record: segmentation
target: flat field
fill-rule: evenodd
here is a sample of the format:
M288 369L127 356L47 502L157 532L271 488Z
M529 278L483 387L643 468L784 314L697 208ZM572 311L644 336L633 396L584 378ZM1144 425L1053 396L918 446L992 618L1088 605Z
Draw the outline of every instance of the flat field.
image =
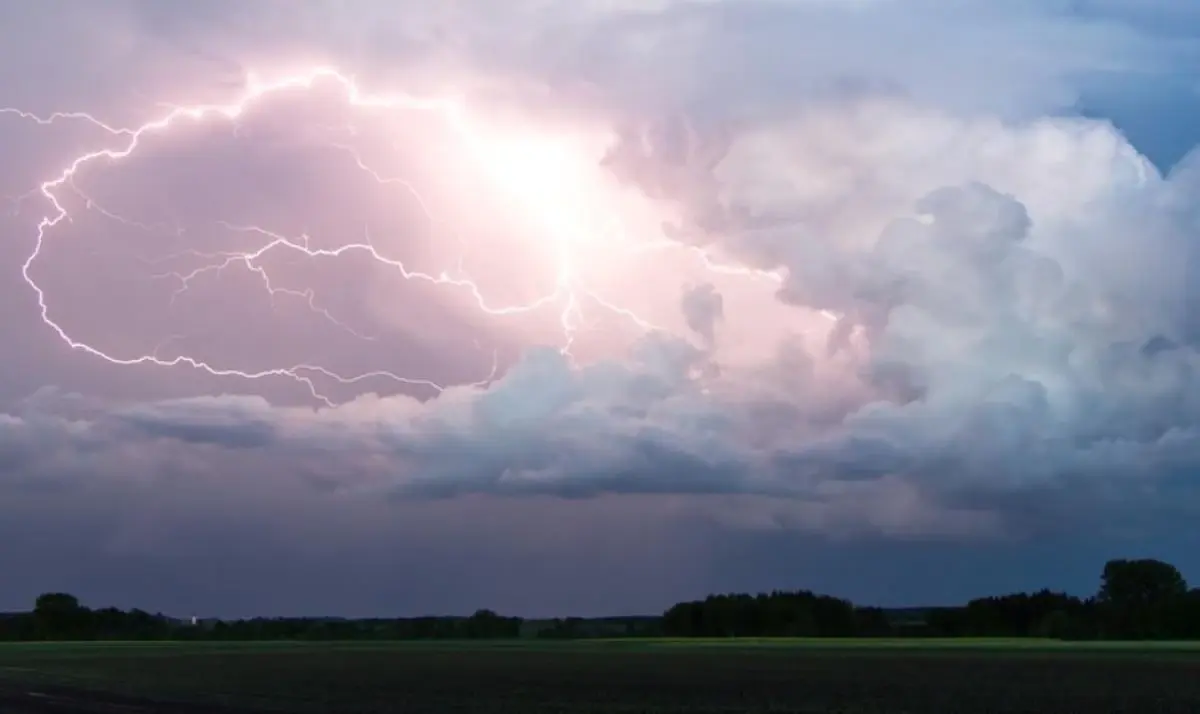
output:
M1112 713L1200 712L1200 644L1070 644L1033 640L627 640L550 643L527 641L488 643L70 643L0 644L0 711L32 714L86 712L316 712L342 714L377 712L525 714L560 712L588 714L690 712L695 713L788 712L822 714Z

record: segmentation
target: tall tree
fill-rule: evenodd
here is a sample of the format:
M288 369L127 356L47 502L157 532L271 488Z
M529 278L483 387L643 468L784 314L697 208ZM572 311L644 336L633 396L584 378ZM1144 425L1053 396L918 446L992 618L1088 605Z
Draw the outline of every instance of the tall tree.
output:
M1188 588L1186 581L1179 570L1171 564L1153 559L1117 559L1106 562L1101 578L1102 582L1098 596L1099 602L1128 605L1149 604L1181 596L1187 592Z
M1138 638L1160 637L1169 634L1166 630L1168 615L1188 593L1188 587L1185 579L1175 566L1155 559L1118 559L1107 562L1102 573L1097 600L1102 612L1107 636Z
M82 607L75 596L65 593L45 593L36 598L33 616L41 636L48 638L56 638L80 636L86 628L89 611Z

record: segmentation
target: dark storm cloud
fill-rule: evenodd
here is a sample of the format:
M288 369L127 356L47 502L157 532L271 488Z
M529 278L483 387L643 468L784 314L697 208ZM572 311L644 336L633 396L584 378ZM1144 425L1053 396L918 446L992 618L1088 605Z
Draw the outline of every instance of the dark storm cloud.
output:
M576 368L553 348L518 354L519 339L488 333L421 290L376 296L373 313L352 300L366 281L357 265L285 266L331 299L328 310L375 339L359 340L300 311L305 301L266 301L249 271L204 282L167 310L173 283L155 279L154 261L181 250L232 250L247 238L208 222L265 220L358 235L347 216L393 221L396 251L414 249L420 217L394 200L353 205L365 183L286 131L294 115L337 125L314 104L264 110L233 133L226 127L161 143L119 174L109 166L79 179L78 188L123 215L190 230L138 235L88 213L55 235L35 273L52 292L54 315L95 343L132 353L189 351L252 371L319 358L351 370L385 367L458 384L482 378L490 350L501 352L501 376L489 386L407 391L383 380L340 390L338 407L296 406L308 389L284 378L250 383L179 369L119 369L64 346L44 324L19 268L30 250L41 198L8 201L0 221L0 327L6 354L0 390L0 539L32 545L0 557L0 569L25 576L0 595L0 607L20 607L40 590L63 587L104 602L206 612L406 612L486 606L527 613L651 610L704 589L789 586L765 576L806 553L812 565L799 581L868 599L882 589L948 599L1008 585L961 573L926 589L881 577L837 575L837 553L886 571L895 552L916 568L949 540L976 544L945 562L966 563L989 548L1010 548L1000 570L1017 571L1021 539L1103 532L1103 544L1159 548L1163 521L1187 522L1200 460L1195 255L1196 158L1163 177L1113 126L1070 116L1101 85L1175 90L1195 77L1200 20L1187 2L986 3L981 1L561 2L188 3L51 1L0 3L0 103L46 113L87 109L121 125L144 118L157 102L226 96L250 71L302 60L332 60L366 76L428 85L444 74L498 102L620 125L626 140L611 151L608 169L681 211L671 233L788 275L777 297L798 310L827 309L839 321L825 350L814 350L710 285L693 289L678 307L705 349L665 334L646 336L625 355ZM103 134L74 123L39 127L0 114L0 192L15 198ZM781 331L771 359L747 367L733 359L741 324ZM48 383L91 397L19 400ZM1063 558L1100 559L1099 545L1063 545ZM1127 95L1111 90L1102 103L1137 114ZM838 547L799 534L851 539ZM1145 127L1179 119L1139 116Z
M205 443L234 448L254 448L266 446L276 441L277 429L273 423L254 414L257 400L252 400L247 410L238 410L238 399L227 399L218 413L202 407L203 401L185 400L158 406L152 409L145 407L134 407L119 414L119 418L148 435L195 443Z

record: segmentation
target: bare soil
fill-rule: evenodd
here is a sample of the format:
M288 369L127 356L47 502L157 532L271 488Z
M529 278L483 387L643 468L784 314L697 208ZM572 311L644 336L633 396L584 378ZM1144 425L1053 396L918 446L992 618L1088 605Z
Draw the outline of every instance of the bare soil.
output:
M40 679L7 674L0 681L0 714L177 714L275 712L327 712L338 714L377 712L516 714L568 713L729 714L748 712L794 712L798 714L1113 714L1200 713L1200 657L1193 654L869 651L766 650L508 649L325 649L320 646L295 650L184 652L172 654L135 651L47 659L34 663ZM87 683L68 686L46 684L47 676Z

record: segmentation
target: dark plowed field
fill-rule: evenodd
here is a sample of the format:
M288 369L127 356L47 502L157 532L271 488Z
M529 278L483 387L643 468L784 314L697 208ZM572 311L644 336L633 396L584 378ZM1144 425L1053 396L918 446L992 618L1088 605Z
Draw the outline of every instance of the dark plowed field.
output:
M93 647L74 650L4 648L0 660L6 668L0 686L0 712L30 714L85 712L116 713L233 711L446 713L473 712L501 714L654 712L793 712L865 714L1110 713L1200 712L1200 656L1185 653L984 651L779 648L499 647L317 646L286 647Z

